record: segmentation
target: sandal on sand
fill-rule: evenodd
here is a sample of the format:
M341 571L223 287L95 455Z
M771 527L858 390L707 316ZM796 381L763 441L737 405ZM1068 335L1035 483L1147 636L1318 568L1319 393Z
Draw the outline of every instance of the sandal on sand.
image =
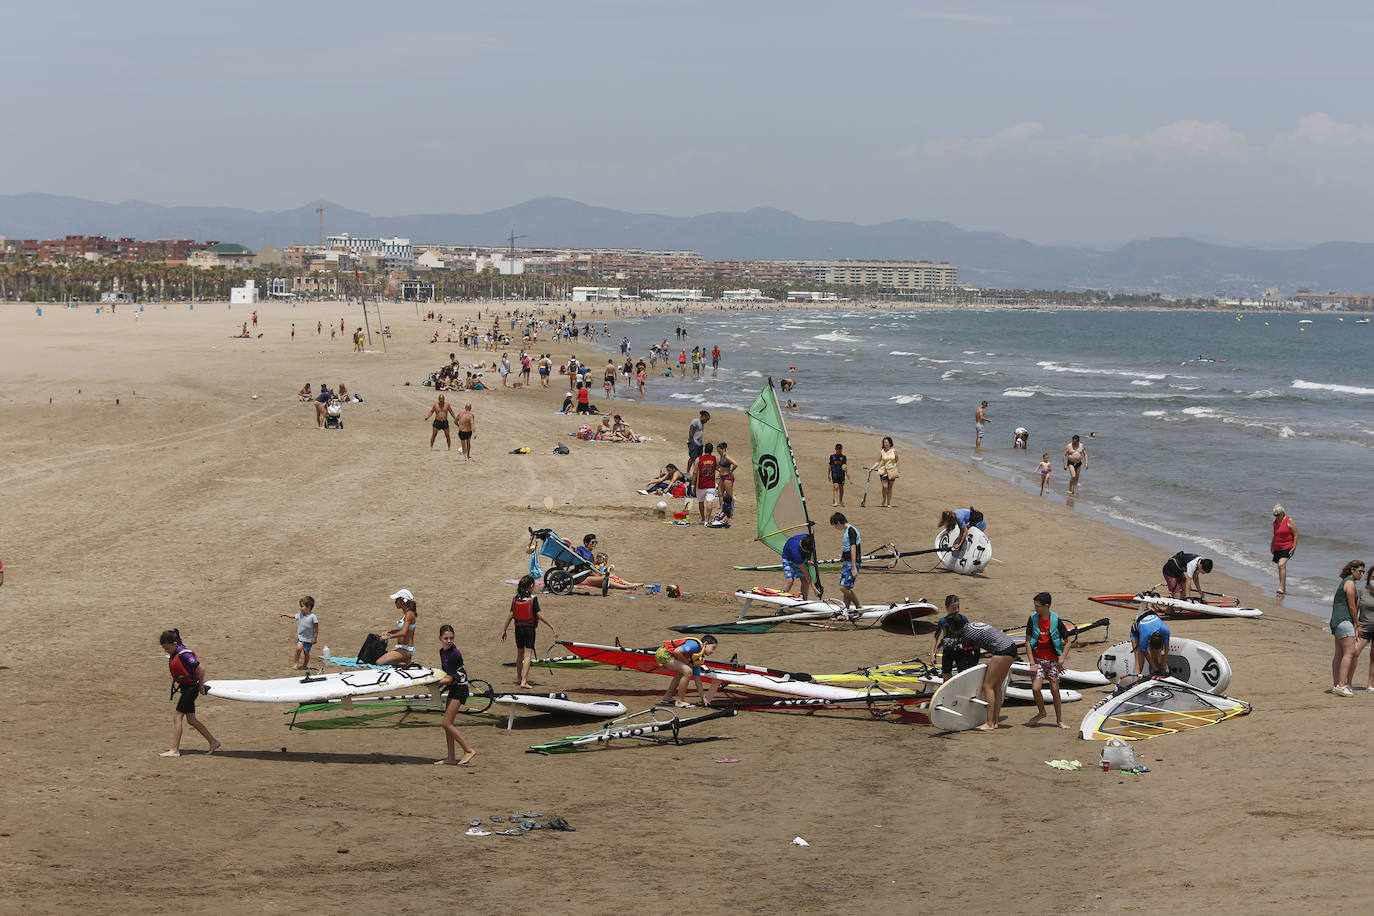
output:
M497 832L496 835L509 836L519 836L523 835L523 831L518 827L514 827L509 829Z

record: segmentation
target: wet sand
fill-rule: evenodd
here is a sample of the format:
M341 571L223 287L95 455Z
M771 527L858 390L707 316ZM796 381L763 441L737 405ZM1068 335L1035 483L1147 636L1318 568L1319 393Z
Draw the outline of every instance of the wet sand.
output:
M231 339L252 309L204 303L95 314L96 309L0 305L0 408L4 412L0 611L11 648L0 661L3 783L0 787L0 910L29 913L314 912L348 906L425 913L454 900L481 913L537 904L574 914L624 912L700 892L699 904L749 912L1141 912L1167 906L1219 912L1279 911L1362 899L1357 867L1368 857L1357 789L1366 758L1364 692L1347 700L1327 695L1331 638L1318 621L1222 575L1207 580L1266 611L1262 620L1183 621L1172 631L1222 648L1236 671L1229 693L1255 704L1249 718L1136 745L1148 776L1105 775L1095 769L1099 745L1077 739L1076 726L1099 690L1065 710L1074 731L1024 727L1034 707L1008 706L999 734L953 733L862 718L749 713L701 726L684 747L612 746L562 758L524 754L528 745L592 729L586 720L523 717L509 733L488 720L458 719L479 754L470 768L432 767L445 748L435 715L415 714L401 727L288 731L282 706L200 699L199 713L225 747L212 757L188 727L181 759L165 759L173 713L157 633L175 625L215 678L289 677L297 598L314 595L323 645L344 656L396 620L388 594L409 587L419 600L419 662L436 662L438 625L453 623L471 675L511 688L513 644L499 639L513 587L528 563L526 527L549 526L570 539L595 531L620 572L633 581L679 584L686 596L545 597L541 603L566 639L644 646L669 638L668 625L733 618L736 586L781 585L780 575L733 572L731 564L773 561L754 538L746 417L717 411L706 431L744 465L734 528L672 527L649 512L657 499L635 493L669 460L682 464L689 412L618 397L612 408L653 442L615 445L573 441L576 420L554 414L567 388L504 390L449 395L456 407L471 399L477 419L476 460L428 448L431 390L419 385L459 344L428 343L436 324L416 320L413 306L383 305L393 338L360 355L327 328L362 324L357 306L260 304L262 338ZM790 427L825 554L839 553L824 466L834 441L844 441L854 475L845 510L869 546L930 547L939 510L976 502L987 514L997 559L980 578L932 571L928 556L893 571L864 571L857 590L866 603L960 595L968 615L1006 628L1024 623L1036 591L1053 592L1056 611L1080 622L1111 614L1110 641L1124 640L1133 612L1091 605L1085 597L1158 583L1161 550L1076 513L1063 496L1046 500L904 443L895 509L857 508L873 436L798 422ZM915 636L873 631L724 637L721 656L793 670L828 672L925 655L930 631ZM667 682L626 671L535 671L540 688L647 709ZM531 810L564 815L577 832L465 838L468 820ZM344 383L366 401L345 407L343 430L321 430L296 393L304 381ZM1093 668L1099 645L1074 650L1071 667ZM1047 768L1054 758L1081 759L1082 773Z

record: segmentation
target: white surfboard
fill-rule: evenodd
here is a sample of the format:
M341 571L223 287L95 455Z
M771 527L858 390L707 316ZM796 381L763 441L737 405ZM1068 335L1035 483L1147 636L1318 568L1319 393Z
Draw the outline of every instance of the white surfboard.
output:
M1220 651L1211 645L1195 640L1171 636L1169 648L1169 674L1180 681L1213 693L1220 693L1226 690L1231 681L1232 671L1228 661ZM1103 652L1098 661L1098 672L1114 681L1131 673L1134 665L1134 657L1129 640L1112 646Z
M908 601L896 602L889 605L863 605L856 609L845 609L842 603L823 600L805 600L798 597L787 595L760 594L752 591L742 589L735 591L735 597L743 599L745 603L741 611L741 618L746 615L751 604L756 602L779 608L782 616L793 617L798 620L819 619L842 614L864 621L878 620L884 623L906 621L938 613L939 607L924 601L912 602Z
M625 714L627 709L622 702L611 700L592 702L581 702L570 700L566 694L559 693L549 694L506 693L494 695L492 703L507 705L508 717L507 731L512 727L517 711L523 708L545 713L572 714L600 718L614 718Z
M1109 678L1097 670L1089 671L1070 669L1063 669L1060 673L1061 684L1065 682L1088 687L1106 686L1109 682ZM1012 664L1011 674L1019 679L1032 679L1035 673L1031 664L1025 661L1018 660Z
M941 685L932 698L928 711L931 725L945 731L961 731L976 728L986 723L988 708L982 694L982 685L987 666L981 663L958 674Z
M1165 617L1219 617L1258 618L1264 613L1257 608L1243 607L1221 607L1204 603L1151 595L1140 595L1139 600L1139 611L1153 610Z
M1004 690L1005 699L1028 703L1034 703L1034 693L1031 688L1030 682L1017 680L1009 681ZM1061 685L1060 689L1061 703L1076 702L1083 700L1083 694ZM1053 696L1048 686L1043 686L1040 691L1043 702L1052 704Z
M933 546L940 549L937 556L944 567L950 571L965 575L972 575L982 571L992 559L992 549L989 539L983 531L970 527L964 543L957 553L947 548L958 540L958 531L940 531Z
M379 695L399 691L410 691L433 684L446 676L441 669L413 667L409 668L372 668L276 679L213 680L206 683L207 695L238 701L280 703L309 703L351 697Z

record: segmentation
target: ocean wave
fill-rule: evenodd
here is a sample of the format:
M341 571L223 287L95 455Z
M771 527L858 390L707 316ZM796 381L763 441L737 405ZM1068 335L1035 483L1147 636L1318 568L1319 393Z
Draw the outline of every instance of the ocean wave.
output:
M920 361L942 364L948 364L954 362L954 360L946 359L940 359L925 357L919 357Z
M1154 380L1161 380L1167 378L1167 374L1154 373L1117 369L1095 369L1082 367L1064 366L1052 361L1042 361L1035 364L1040 368L1049 371L1085 375L1135 378Z
M756 370L751 370L743 374L747 377L755 378L759 378L763 377L762 373Z
M1026 398L1033 397L1034 395L1043 391L1043 389L1035 388L1013 388L1002 391L1002 397L1007 398Z
M790 350L786 349L780 352L806 351L811 352L818 352L820 348L806 344L794 343Z
M1246 399L1255 399L1281 397L1282 393L1273 389L1259 389L1251 392L1245 395Z
M897 356L916 356L917 354L913 352L905 351L901 351L895 350L893 351L889 351L888 355Z
M923 401L925 397L921 394L916 393L903 395L891 396L887 399L893 401L900 405Z
M1135 379L1130 382L1131 385L1138 386L1152 386L1154 382L1148 379Z
M1374 395L1374 388L1334 384L1326 384L1310 382L1301 379L1293 380L1291 387L1306 390L1322 390L1345 394L1368 395Z
M841 331L833 331L825 334L814 335L811 339L832 342L855 343L861 342L861 339L849 335Z
M1239 543L1225 539L1204 537L1194 532L1177 530L1149 520L1150 516L1146 513L1139 513L1129 510L1119 510L1109 505L1099 505L1097 511L1126 525L1151 531L1164 536L1170 541L1187 543L1192 548L1199 548L1198 553L1213 557L1224 557L1237 565L1268 572L1269 565L1255 559L1259 555Z
M1202 386L1190 385L1179 385L1170 383L1168 386L1170 389L1184 391L1191 391L1200 390Z
M1141 416L1150 417L1162 417L1166 415L1166 411L1159 410L1143 411Z
M701 394L679 392L675 392L668 395L672 399L676 399L689 400L695 402L700 402L702 398Z
M1214 418L1218 416L1217 411L1213 408L1202 406L1196 406L1183 409L1180 413L1199 418Z
M942 373L941 378L943 380L951 380L963 374L963 370L956 368L949 369Z

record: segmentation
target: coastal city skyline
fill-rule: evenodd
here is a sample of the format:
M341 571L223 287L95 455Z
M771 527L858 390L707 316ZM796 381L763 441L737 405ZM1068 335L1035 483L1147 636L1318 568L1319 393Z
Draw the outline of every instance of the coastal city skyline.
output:
M138 1L115 8L31 5L18 10L0 45L15 67L40 66L45 79L12 99L14 131L0 154L0 195L38 192L110 202L138 199L166 206L233 206L272 211L323 198L382 215L486 212L542 196L563 196L610 208L682 216L774 206L806 218L873 224L899 218L947 221L964 229L1002 232L1040 244L1068 242L1103 247L1157 235L1293 248L1329 240L1374 241L1365 217L1374 189L1363 165L1374 145L1374 130L1361 90L1371 69L1362 47L1374 18L1354 3L1253 7L1231 2L1110 10L1086 3L939 5L876 2L854 12L817 4L669 7L606 2L513 9L417 3L378 26L375 8L344 3L330 12L249 2L206 25Z

